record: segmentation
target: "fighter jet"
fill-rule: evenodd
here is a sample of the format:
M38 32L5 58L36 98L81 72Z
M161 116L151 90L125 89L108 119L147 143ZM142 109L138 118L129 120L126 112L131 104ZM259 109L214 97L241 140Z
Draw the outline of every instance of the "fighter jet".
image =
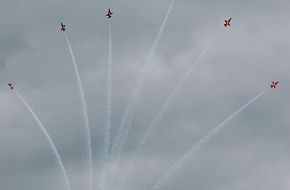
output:
M272 81L271 88L276 88L278 83L280 82L278 81Z
M11 91L12 90L14 89L14 86L12 82L9 82L8 85Z
M225 27L230 26L230 22L232 18L231 18L227 20L224 20L224 25Z
M66 29L65 30L65 26L61 21L61 30L63 33Z
M109 19L110 18L113 17L111 15L113 14L110 9L110 7L106 15Z

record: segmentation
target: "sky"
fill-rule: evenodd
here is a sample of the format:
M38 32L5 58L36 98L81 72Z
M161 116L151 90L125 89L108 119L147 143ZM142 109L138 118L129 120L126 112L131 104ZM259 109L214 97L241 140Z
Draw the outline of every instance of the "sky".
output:
M108 180L109 186L106 190L114 189L118 180L124 175L128 176L121 190L150 190L171 165L213 128L259 93L265 91L263 95L233 119L196 152L168 183L164 183L159 189L174 190L178 189L221 190L282 190L290 188L290 155L289 144L290 134L289 121L290 109L289 105L290 57L289 16L290 0L243 0L175 0L170 14L149 69L145 76L144 86L121 158L120 163L113 180ZM16 89L27 101L45 126L60 154L67 172L73 190L88 189L88 175L84 155L85 142L84 135L84 120L82 116L81 101L71 59L64 35L60 30L60 22L66 23L66 32L75 55L87 102L92 141L94 168L94 190L97 190L103 170L102 148L104 137L102 132L105 126L107 70L109 48L108 41L108 20L105 15L109 6L114 14L110 20L112 28L112 121L111 139L115 137L126 107L135 88L155 38L170 4L171 0L146 1L136 0L110 1L90 0L79 1L73 0L35 0L15 1L0 0L0 181L0 188L7 190L66 190L64 180L47 140L29 112L15 94L7 87L7 82L12 81ZM158 113L167 98L192 66L196 66L176 93L158 125L158 129L152 134L142 154L138 156L135 165L127 165L132 154L150 123ZM230 28L223 26L224 20L232 17ZM270 88L271 81L280 81L276 90Z

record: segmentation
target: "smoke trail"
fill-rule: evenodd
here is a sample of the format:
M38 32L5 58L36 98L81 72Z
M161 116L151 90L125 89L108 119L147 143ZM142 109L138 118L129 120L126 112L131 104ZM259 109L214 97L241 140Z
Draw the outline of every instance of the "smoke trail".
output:
M235 117L242 111L256 100L266 92L264 91L259 94L249 101L244 105L233 113L227 118L222 122L210 131L201 139L188 150L185 154L181 156L181 158L174 163L158 180L151 189L152 190L156 190L170 181L183 166L188 163L193 155L201 146L207 142L220 130L230 121Z
M112 121L111 122L112 102L112 41L111 24L109 20L109 48L108 65L107 88L106 107L106 111L107 111L105 120L106 124L104 131L104 137L105 135L104 142L104 154L103 152L104 161L105 161L103 174L102 174L100 182L98 189L100 190L104 190L106 185L107 171L109 159L110 138L111 134L110 133L111 129L111 125Z
M64 33L71 56L73 63L75 73L77 81L78 87L79 87L79 91L81 98L82 107L83 115L85 123L85 134L86 146L85 153L86 153L85 157L88 163L90 179L90 188L88 189L92 190L93 186L93 165L92 154L91 139L91 135L90 131L88 115L87 110L87 105L83 88L78 69L73 52L68 38L66 34L67 33Z
M107 91L107 107L106 105L107 113L107 124L105 129L106 133L105 140L105 154L107 160L108 158L110 143L110 139L111 121L112 103L112 37L111 28L111 24L109 21L109 49L108 66Z
M177 85L168 97L165 102L156 116L152 121L146 131L141 140L137 146L130 159L130 160L127 165L129 166L136 163L137 156L141 154L143 151L145 146L149 139L155 132L159 126L158 124L163 117L164 115L170 107L173 100L176 94L187 80L192 73L196 67L200 62L211 46L212 42L201 52L201 53L193 63L189 69L181 79ZM129 173L125 172L124 173L121 177L119 185L117 189L119 189L123 184L127 178Z
M137 83L137 87L131 95L127 106L124 114L121 121L120 127L117 134L110 153L110 160L114 162L111 168L110 173L113 174L116 168L122 151L128 136L129 128L131 127L133 118L135 114L136 108L138 105L141 93L142 93L145 79L145 75L151 65L152 60L155 54L156 49L159 42L167 21L173 6L174 2L174 0L172 0L168 10L163 20L162 24L160 28L153 44L149 55L146 60L145 65L142 71L141 72L139 79Z
M58 165L59 165L60 168L62 173L63 173L65 182L66 185L68 190L72 190L71 189L70 183L68 179L67 173L64 166L59 153L46 129L35 113L23 97L15 90L14 91L15 93L22 102L30 112L39 126L42 131L47 139L51 148L53 152Z
M164 115L170 107L173 100L176 94L187 80L196 67L208 50L209 49L209 45L208 47L204 49L195 62L191 66L189 69L181 79L177 85L168 97L165 102L162 106L160 110L156 116L150 124L144 135L138 145L134 154L132 155L136 154L141 153L141 149L143 149L145 144L147 143L149 138L154 132L159 125L157 125L163 117Z

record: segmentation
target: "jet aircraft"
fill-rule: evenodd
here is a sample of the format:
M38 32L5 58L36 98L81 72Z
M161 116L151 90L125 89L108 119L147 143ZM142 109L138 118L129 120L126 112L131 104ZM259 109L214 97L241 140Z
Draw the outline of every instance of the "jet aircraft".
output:
M231 18L227 20L224 20L224 25L225 27L230 26L230 22L232 18Z
M113 13L111 12L110 7L106 15L108 18L111 18Z
M277 83L278 85L279 81L272 81L271 88L277 88Z
M14 86L12 82L9 82L8 85L11 91L12 90L14 89Z
M61 21L61 30L63 33L66 29L65 26L67 25L64 25Z

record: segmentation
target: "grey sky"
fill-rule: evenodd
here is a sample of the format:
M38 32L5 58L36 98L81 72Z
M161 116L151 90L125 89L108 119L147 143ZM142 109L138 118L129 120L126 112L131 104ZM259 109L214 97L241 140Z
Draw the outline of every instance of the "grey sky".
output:
M117 178L124 173L127 162L137 143L165 100L194 61L207 45L214 41L207 53L178 93L171 106L160 123L160 127L138 160L137 167L130 167L129 179L123 189L150 189L157 179L189 148L211 129L234 111L263 90L268 89L262 97L233 120L208 143L199 150L195 156L164 189L235 190L276 190L289 189L290 185L289 114L289 90L290 32L289 17L290 0L257 0L253 1L207 0L176 0L156 53L151 70L147 75L143 94L122 157L122 161L117 173ZM84 139L80 99L69 52L63 35L59 27L61 21L67 25L67 31L80 71L88 104L88 110L92 133L95 168L95 184L99 182L101 159L102 128L105 124L106 67L108 55L108 25L105 17L106 11L110 6L114 14L112 18L113 56L113 79L112 138L116 134L124 111L159 27L171 0L148 1L132 0L117 1L69 0L38 1L34 0L16 1L0 0L0 154L0 189L11 190L47 190L56 189L65 190L63 178L54 160L47 142L33 118L13 93L8 90L7 81L13 81L17 89L26 99L34 109L52 137L62 157L74 190L87 188L87 174L84 167L83 157ZM231 28L224 28L222 20L233 16ZM269 89L271 80L280 80L279 88L275 90Z

